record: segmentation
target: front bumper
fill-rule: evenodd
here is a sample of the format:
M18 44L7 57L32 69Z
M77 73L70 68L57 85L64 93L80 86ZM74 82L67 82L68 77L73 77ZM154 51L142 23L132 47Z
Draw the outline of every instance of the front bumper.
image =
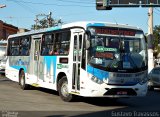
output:
M99 85L95 83L91 85L88 85L86 88L82 89L81 90L81 94L82 96L93 97L133 97L142 96L146 96L148 88L147 87L147 83L143 84L144 85L137 84L133 86L120 86L108 85L104 83L100 85Z

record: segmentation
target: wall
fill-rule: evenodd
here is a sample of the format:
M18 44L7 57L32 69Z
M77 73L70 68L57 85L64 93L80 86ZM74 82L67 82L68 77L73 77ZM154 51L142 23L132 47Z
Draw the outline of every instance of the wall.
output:
M16 27L12 25L5 23L4 22L0 20L0 40L7 40L7 37L12 34L16 34L18 31L18 27Z

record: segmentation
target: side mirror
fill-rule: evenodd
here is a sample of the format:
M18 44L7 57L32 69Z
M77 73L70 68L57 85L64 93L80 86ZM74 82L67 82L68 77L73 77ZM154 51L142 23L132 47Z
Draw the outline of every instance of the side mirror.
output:
M90 30L89 32L88 29L85 33L85 41L86 39L85 44L86 49L87 51L90 47L90 43L89 39L91 36Z
M86 43L86 50L88 50L90 46L90 42L87 38Z
M144 35L145 42L147 43L147 37Z

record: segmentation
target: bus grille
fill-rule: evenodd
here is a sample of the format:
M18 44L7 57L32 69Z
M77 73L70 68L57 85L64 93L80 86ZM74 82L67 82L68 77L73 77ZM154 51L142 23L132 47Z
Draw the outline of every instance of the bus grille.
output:
M132 77L132 74L116 74L116 77Z

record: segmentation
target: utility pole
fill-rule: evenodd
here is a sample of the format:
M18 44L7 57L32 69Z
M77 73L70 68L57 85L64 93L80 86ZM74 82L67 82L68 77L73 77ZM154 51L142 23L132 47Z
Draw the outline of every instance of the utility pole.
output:
M153 9L151 6L149 9L148 16L149 20L148 21L148 73L154 68L154 64L153 51L153 42L152 44L153 40Z
M38 19L38 15L36 15L35 23L36 22L34 29L38 30L37 29L37 27L39 20Z
M52 17L51 19L52 12L49 12L48 19L47 17L48 22L48 26L51 27L52 25Z
M39 17L45 17L42 19L46 19L47 21L47 27L51 27L52 25L52 17L51 19L52 12L49 12L49 15L45 14L38 14L36 15L36 19L34 20L36 24L35 23L35 28L33 29L38 29L38 23L40 22Z

